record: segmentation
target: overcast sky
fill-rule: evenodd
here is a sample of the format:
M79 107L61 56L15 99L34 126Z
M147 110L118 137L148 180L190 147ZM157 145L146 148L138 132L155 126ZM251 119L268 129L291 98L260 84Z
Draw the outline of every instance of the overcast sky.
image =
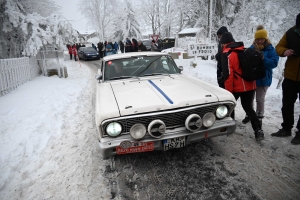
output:
M91 29L87 26L88 22L81 14L81 13L78 9L78 4L79 0L52 0L54 1L58 4L57 5L61 6L61 11L64 17L68 20L70 20L69 22L72 24L74 29L80 31L84 31L89 30Z

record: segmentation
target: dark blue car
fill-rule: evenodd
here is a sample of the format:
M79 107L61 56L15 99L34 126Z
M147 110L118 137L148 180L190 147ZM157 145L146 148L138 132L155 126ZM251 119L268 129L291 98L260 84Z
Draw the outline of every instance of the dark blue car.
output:
M92 47L81 47L78 49L78 53L79 59L84 60L96 60L94 59L98 60L100 59L100 55L99 55L98 51L97 51Z

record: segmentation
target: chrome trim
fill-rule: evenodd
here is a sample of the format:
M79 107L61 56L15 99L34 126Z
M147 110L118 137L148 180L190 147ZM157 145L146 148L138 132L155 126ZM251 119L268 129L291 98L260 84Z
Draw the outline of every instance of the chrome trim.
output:
M227 115L227 116L231 116L230 115L233 110L235 106L235 103L231 101L224 101L220 102L216 102L207 104L197 105L199 106L194 106L183 108L176 109L172 110L168 110L164 111L147 113L135 115L126 116L122 117L118 117L111 119L103 120L100 126L101 133L101 137L110 137L106 134L104 124L114 121L118 121L128 119L138 118L145 117L149 117L157 115L167 114L171 114L180 112L187 111L200 108L212 106L217 106L213 111L208 111L215 113L216 109L218 108L218 105L225 105L229 106L229 111ZM182 126L172 126L168 127L166 126L167 129L171 129ZM129 134L129 132L124 132L119 135L125 135Z

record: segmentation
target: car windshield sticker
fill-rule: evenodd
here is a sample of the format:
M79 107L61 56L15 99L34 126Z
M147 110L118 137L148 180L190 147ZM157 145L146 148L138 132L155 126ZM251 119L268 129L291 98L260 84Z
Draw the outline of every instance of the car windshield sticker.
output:
M150 80L148 80L150 84L152 84L164 97L168 100L170 104L173 104L173 102L161 89Z

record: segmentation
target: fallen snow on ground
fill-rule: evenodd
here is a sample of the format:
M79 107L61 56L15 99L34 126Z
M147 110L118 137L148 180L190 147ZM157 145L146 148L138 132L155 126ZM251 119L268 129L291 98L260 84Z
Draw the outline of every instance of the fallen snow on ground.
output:
M62 61L68 70L68 79L60 78L56 76L49 77L39 76L19 87L14 91L0 98L0 167L1 171L0 180L0 199L111 199L110 183L104 176L105 166L113 165L110 160L103 160L99 154L93 111L92 101L95 90L95 83L94 76L96 69L92 69L85 64L73 61ZM300 200L300 146L290 145L292 137L284 138L274 138L269 135L278 130L282 121L281 114L281 89L276 89L277 82L275 78L271 87L267 92L265 117L263 121L263 127L265 134L265 140L259 143L255 141L253 131L249 122L246 126L240 122L246 116L238 100L236 111L237 128L235 133L227 137L214 138L212 141L219 147L219 151L227 167L238 173L240 177L248 181L258 195L267 199L276 199L283 197ZM184 73L217 85L216 76L216 61L195 60L196 68L190 66L192 60L174 60L184 68ZM300 114L300 108L298 100L295 105L295 122Z

